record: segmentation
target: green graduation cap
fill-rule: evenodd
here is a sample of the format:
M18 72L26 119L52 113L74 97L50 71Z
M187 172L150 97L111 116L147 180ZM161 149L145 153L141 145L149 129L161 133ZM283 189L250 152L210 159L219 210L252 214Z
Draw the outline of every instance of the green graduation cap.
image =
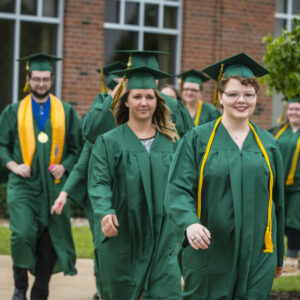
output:
M141 51L139 50L118 50L115 52L122 53L128 53L128 54L131 58L130 64L130 68L136 68L142 66L146 66L152 69L155 69L159 71L159 65L157 59L157 55L167 55L170 53L162 51L146 50Z
M217 82L221 77L227 79L233 77L246 77L251 78L264 76L270 72L250 57L244 53L241 53L228 58L227 58L207 67L201 71L204 72Z
M157 85L155 81L157 79L172 77L170 74L151 68L147 66L140 66L138 67L124 70L112 72L112 73L120 76L124 76L125 75L128 79L127 85L126 88L127 90L134 89L157 89Z
M203 72L195 70L196 69L190 69L175 76L181 78L182 82L190 82L199 84L202 88L203 82L204 82L209 80L210 78L203 73Z
M97 73L98 71L101 75L101 81L100 86L104 85L103 79L103 75L107 76L107 81L106 86L111 90L113 90L118 83L113 79L120 77L118 76L110 73L113 71L121 70L127 67L125 63L120 61L116 61L103 67L104 68L97 69ZM103 88L100 89L103 90Z
M18 61L26 61L26 69L28 72L35 71L48 71L52 72L53 71L52 62L59 61L57 60L62 60L62 58L56 56L43 53L37 53L29 56L23 57L18 59Z
M298 96L296 96L288 100L288 103L299 103L300 101L300 97Z

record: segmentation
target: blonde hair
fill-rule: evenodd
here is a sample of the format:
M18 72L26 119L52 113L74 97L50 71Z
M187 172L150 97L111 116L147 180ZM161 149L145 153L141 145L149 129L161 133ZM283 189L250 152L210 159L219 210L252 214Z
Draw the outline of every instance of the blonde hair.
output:
M176 129L175 124L171 120L170 111L165 101L159 94L156 89L154 90L157 101L157 105L155 111L153 115L152 122L156 127L157 130L162 134L166 136L173 142L179 139L179 136ZM129 119L129 108L125 104L128 98L130 91L129 90L119 99L113 111L117 126L127 122Z

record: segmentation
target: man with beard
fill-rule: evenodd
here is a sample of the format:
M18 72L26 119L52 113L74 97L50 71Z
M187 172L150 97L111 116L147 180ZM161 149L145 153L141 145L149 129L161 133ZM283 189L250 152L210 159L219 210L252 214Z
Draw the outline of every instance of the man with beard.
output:
M67 204L61 215L51 215L50 211L54 201L59 193L78 158L81 144L81 137L80 122L74 109L67 103L61 101L50 93L54 78L51 62L60 59L56 57L44 54L36 54L20 59L26 61L27 77L27 87L32 90L24 99L19 102L7 106L0 117L0 168L6 167L10 172L8 178L7 193L7 204L10 217L11 241L11 253L13 261L13 269L15 288L12 300L26 299L26 293L28 286L28 270L36 276L31 292L30 300L38 300L47 299L49 294L48 287L50 279L52 273L62 271L67 275L76 275L75 262L75 251L71 233L70 218L70 210Z

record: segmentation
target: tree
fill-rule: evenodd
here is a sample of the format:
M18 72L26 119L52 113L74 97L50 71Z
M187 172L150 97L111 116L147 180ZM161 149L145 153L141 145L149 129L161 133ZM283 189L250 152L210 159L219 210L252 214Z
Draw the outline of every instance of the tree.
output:
M282 31L281 35L276 38L269 33L266 37L263 38L263 42L267 43L267 47L265 55L263 59L265 63L265 67L269 70L270 73L259 81L263 84L267 83L267 94L271 95L272 91L283 94L288 99L295 97L296 95L300 95L300 20L294 18L293 22L294 28L290 33L285 27Z

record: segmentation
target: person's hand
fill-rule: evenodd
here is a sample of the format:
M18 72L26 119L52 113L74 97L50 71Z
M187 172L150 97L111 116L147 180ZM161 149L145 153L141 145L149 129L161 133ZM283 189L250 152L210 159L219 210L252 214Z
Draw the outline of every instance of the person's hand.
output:
M22 164L18 164L14 163L16 164L12 164L10 170L17 175L18 175L24 178L29 178L31 174L31 169L28 165Z
M118 84L116 86L111 92L111 96L113 100L115 96L122 83L123 80L120 80ZM127 83L128 80L125 80L124 85L119 97L120 98L126 93L126 89Z
M211 235L207 228L200 224L196 223L194 223L187 227L186 232L187 237L190 244L195 250L202 249L207 249L210 244Z
M61 164L52 164L49 168L50 173L51 173L55 180L56 179L61 179L64 174L65 170L66 170L65 167Z
M62 210L66 203L68 194L66 192L62 191L61 191L58 197L55 201L51 209L51 214L55 213L54 212L59 215L61 214Z
M117 228L115 227L119 227L119 223L116 215L111 214L107 214L109 215L104 216L101 222L101 228L104 235L108 237L112 237L117 236L118 232Z
M278 266L276 269L275 277L273 278L278 278L282 275L283 269L283 267Z

